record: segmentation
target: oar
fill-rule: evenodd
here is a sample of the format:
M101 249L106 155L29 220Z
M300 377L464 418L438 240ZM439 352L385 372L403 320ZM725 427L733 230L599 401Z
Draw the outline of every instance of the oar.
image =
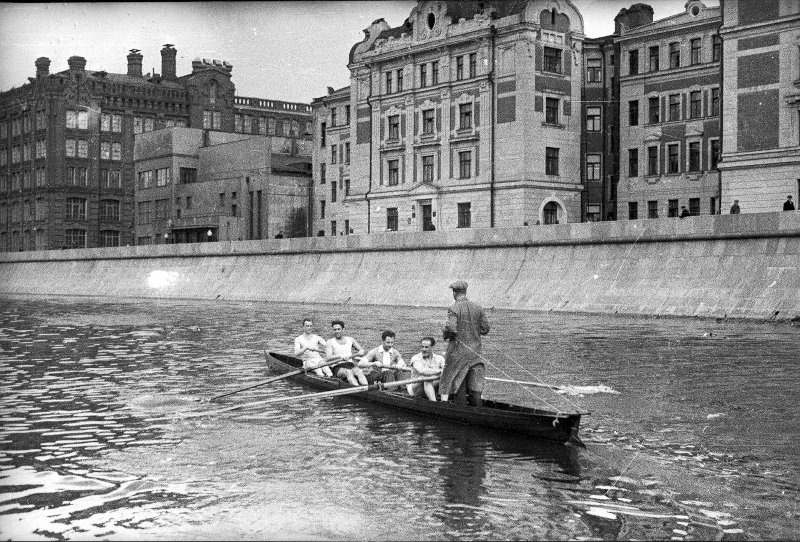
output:
M566 388L561 387L544 383L506 379L490 377L485 377L486 380L504 382L533 386L541 387L556 390L567 391Z
M217 399L231 395L268 384L272 382L287 378L293 376L318 368L333 365L342 361L342 358L337 356L316 367L307 369L300 369L288 372L269 379L265 381L246 387L212 397L207 401L212 402Z
M536 382L505 379L500 378L486 377L486 380L505 382L523 385L542 387L554 390L561 393L572 395L589 394L604 393L619 394L620 392L616 391L609 387L604 385L588 386L557 386L549 384Z
M353 394L371 390L375 391L387 388L396 387L421 382L437 380L441 377L438 375L434 376L421 377L391 382L345 388L323 392L318 392L286 397L279 397L256 401L232 406L205 413L192 413L181 416L185 418L210 415L222 413L250 406L257 406L271 403L282 402L313 398L317 398Z

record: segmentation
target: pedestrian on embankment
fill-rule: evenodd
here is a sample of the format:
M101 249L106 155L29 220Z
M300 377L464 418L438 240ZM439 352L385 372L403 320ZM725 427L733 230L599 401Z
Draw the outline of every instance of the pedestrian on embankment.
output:
M730 214L740 214L739 200L734 200L734 202L730 209Z
M792 195L788 195L786 200L783 205L783 211L793 211L795 210L795 206L793 202L792 201Z

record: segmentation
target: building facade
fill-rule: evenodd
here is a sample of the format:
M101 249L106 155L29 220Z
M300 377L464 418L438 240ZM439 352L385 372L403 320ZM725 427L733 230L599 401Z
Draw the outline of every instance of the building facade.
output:
M350 87L313 101L316 134L314 159L315 189L323 184L319 173L325 170L329 186L330 168L338 166L340 142L350 142L350 163L345 178L351 182L347 197L315 198L315 205L325 205L326 219L315 209L315 230L330 231L334 220L338 232L414 231L474 227L503 227L581 221L582 191L580 156L583 23L579 12L568 2L534 1L524 2L464 2L420 1L402 26L392 29L381 18L365 30L365 39L352 48L348 66L352 75ZM345 106L351 112L348 125L339 126Z
M299 237L308 235L308 214L311 173L311 140L282 136L266 136L188 128L170 128L137 135L134 154L136 183L135 199L136 219L135 233L137 245L266 239L276 237Z
M74 56L69 59L69 70L50 74L50 60L44 57L36 60L36 76L25 85L0 93L0 250L34 250L128 245L134 243L134 137L139 134L170 127L193 127L219 131L287 135L310 139L310 106L257 98L236 97L231 65L217 60L194 59L191 73L178 77L176 73L176 49L170 44L161 49L162 74L142 74L143 56L134 48L127 56L127 74L118 74L87 70L84 57Z
M788 194L797 202L800 197L800 2L789 0L723 0L721 35L725 44L723 58L722 163L722 205L725 212L737 199L742 213L780 211Z

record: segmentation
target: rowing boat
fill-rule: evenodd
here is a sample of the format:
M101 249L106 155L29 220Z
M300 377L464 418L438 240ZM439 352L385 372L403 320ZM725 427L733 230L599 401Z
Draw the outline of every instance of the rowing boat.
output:
M527 407L490 400L484 400L482 408L465 405L458 405L452 402L430 401L426 398L411 397L402 387L399 391L375 389L371 386L368 390L351 394L355 398L360 399L428 417L433 417L535 438L573 444L584 447L578 436L582 412L567 413ZM302 372L290 378L295 381L314 388L325 390L351 389L352 385L337 378L321 377L312 372ZM276 372L285 373L302 368L302 360L296 357L269 351L266 355L267 365Z

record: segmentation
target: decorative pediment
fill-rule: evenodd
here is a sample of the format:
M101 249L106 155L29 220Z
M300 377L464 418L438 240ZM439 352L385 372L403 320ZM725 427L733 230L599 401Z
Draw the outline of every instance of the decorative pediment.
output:
M410 188L407 193L409 197L416 199L430 198L440 195L441 189L436 184L420 182Z
M659 131L649 131L645 134L644 141L647 143L655 143L660 141L661 139L661 132Z
M691 123L687 125L685 133L685 137L689 138L694 137L702 137L704 132L702 123Z

